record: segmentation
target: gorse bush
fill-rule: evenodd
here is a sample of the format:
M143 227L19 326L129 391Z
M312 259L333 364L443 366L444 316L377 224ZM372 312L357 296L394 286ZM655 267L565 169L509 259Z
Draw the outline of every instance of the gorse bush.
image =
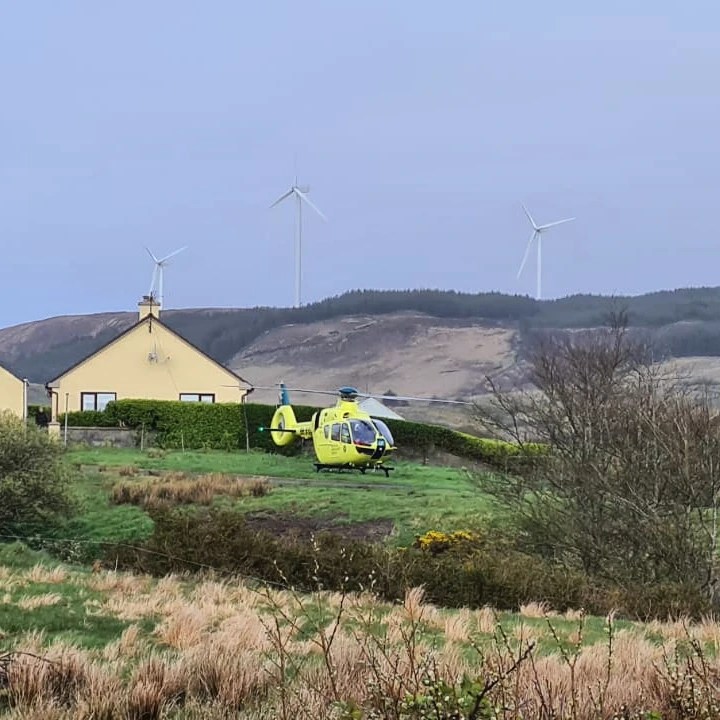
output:
M443 552L453 547L457 547L463 545L469 547L475 546L478 542L479 538L475 533L468 531L461 530L448 533L440 531L430 531L418 537L413 546L421 550L436 554Z

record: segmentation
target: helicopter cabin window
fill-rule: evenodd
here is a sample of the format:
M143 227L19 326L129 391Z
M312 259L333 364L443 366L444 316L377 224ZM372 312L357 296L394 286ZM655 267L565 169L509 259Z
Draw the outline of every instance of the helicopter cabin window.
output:
M192 402L215 403L215 395L207 393L181 393L179 396L180 401L185 402Z
M102 392L81 392L81 407L83 411L89 410L100 411L104 410L109 402L116 400L116 393Z
M394 446L394 440L391 432L386 424L381 420L377 418L373 418L374 424L378 430L384 438L389 446Z
M325 439L329 439L330 435L330 425L325 425L324 428L324 435Z
M368 445L372 445L376 438L376 432L373 426L368 422L364 420L351 420L350 423L353 441L357 444Z
M349 444L351 441L350 429L347 423L343 423L341 426L341 442Z
M340 427L341 427L339 423L332 424L331 439L334 441L339 441L340 439Z

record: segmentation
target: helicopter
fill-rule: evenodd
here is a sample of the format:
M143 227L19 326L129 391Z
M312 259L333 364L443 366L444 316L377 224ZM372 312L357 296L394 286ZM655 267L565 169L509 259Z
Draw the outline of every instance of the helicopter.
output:
M321 409L314 413L310 421L298 422L290 402L289 391L284 383L280 383L279 403L275 411L269 428L261 427L260 431L269 431L275 444L280 447L288 446L298 438L306 440L311 438L316 458L315 466L316 472L333 469L340 470L346 469L359 470L363 475L369 469L382 470L387 478L393 468L384 464L397 449L392 433L384 421L376 417L372 417L359 406L358 397L373 397L377 399L411 400L452 403L470 405L465 401L378 395L370 395L348 386L339 388L336 392L316 390L294 390L300 392L337 395L338 399L334 406Z

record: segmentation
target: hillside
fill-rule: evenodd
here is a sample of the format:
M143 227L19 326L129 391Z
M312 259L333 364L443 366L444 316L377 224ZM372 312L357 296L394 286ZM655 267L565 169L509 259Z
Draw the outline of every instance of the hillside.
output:
M517 330L466 319L443 320L419 313L406 312L378 316L358 315L300 325L286 325L267 333L237 354L229 365L257 385L271 385L282 380L302 388L331 389L350 384L364 391L379 393L390 391L400 395L434 396L453 399L464 399L484 392L484 377L509 371L516 363ZM255 390L254 400L272 402L278 394L274 391Z
M219 361L231 365L257 386L284 380L292 384L320 388L349 383L378 392L463 397L479 392L485 373L516 373L518 354L531 330L546 328L580 328L600 325L613 308L628 308L632 325L648 329L663 357L720 357L720 287L657 292L635 297L575 296L541 303L530 298L492 293L469 294L430 290L406 291L354 291L297 309L272 308L168 310L162 320ZM44 383L124 330L136 320L134 311L50 318L0 330L0 362L21 377L27 377L34 383ZM712 363L697 362L693 365L714 378L718 374Z

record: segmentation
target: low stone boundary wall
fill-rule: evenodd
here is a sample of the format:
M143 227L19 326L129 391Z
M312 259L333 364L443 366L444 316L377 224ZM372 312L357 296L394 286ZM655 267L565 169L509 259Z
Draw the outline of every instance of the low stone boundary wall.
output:
M140 434L137 430L128 428L74 427L67 427L67 445L87 445L95 447L134 448L140 446ZM64 440L64 428L60 428L60 441Z

